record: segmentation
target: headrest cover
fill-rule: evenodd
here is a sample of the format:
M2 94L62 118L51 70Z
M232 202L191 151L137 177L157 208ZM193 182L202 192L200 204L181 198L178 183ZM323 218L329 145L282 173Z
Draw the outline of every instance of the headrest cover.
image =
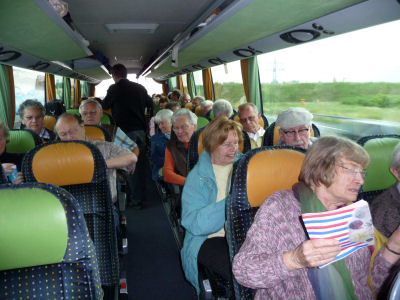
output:
M269 196L278 191L291 189L293 184L297 182L300 171L305 155L302 153L295 150L285 149L274 149L260 152L254 155L249 161L247 173L247 196L251 207L259 207Z
M92 180L94 173L94 158L89 148L82 144L78 143L58 143L54 144L50 144L38 150L34 156L32 162L32 171L37 181L40 182L50 183L59 186L88 183L92 182Z
M195 109L195 113L198 117L201 113L201 107L199 104Z
M31 133L27 130L10 130L9 142L6 145L6 151L9 153L25 153L34 148L35 148L35 140Z
M366 192L386 189L395 183L396 179L390 171L390 166L392 153L395 147L400 141L399 139L395 138L375 138L367 141L363 146L368 153L370 157L370 162L369 166L367 170L367 176L364 183L363 187L363 191Z
M89 140L96 141L105 141L105 137L104 133L100 128L92 126L85 126L85 132L86 136Z
M56 118L54 116L46 115L44 116L43 125L44 127L50 130L54 130L54 127L56 122Z
M290 108L280 113L276 121L276 125L284 129L285 129L293 128L301 125L306 125L310 124L312 119L313 119L313 115L305 109L303 108L296 107L294 108Z
M20 189L4 189L0 190L0 245L0 270L6 270L62 262L66 251L68 236L68 230L65 212L63 207L58 199L52 193L36 188L22 188Z
M194 105L190 102L188 103L186 103L184 107L187 109L192 110L193 106Z

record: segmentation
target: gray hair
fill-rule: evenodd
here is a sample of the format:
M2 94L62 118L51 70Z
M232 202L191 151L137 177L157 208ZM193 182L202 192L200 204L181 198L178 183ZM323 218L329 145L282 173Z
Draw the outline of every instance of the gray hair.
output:
M214 102L213 104L213 101L209 100L206 100L200 103L202 111L205 107L212 106L213 106Z
M189 122L193 125L197 125L197 117L194 113L189 110L185 108L182 108L173 113L172 118L172 124L174 125L177 118L184 116L188 118Z
M193 99L193 100L198 99L200 100L200 104L201 103L205 101L205 98L202 96L195 96Z
M170 109L163 109L159 111L158 111L154 118L155 123L157 124L162 121L166 121L170 123L171 123L171 121L173 113Z
M399 142L395 148L394 148L391 159L391 167L392 167L397 170L400 170L400 144Z
M229 119L233 112L233 110L232 106L230 102L224 99L220 99L216 101L215 101L213 105L213 109L214 117L216 118L220 116L221 114L225 114Z
M258 110L257 106L253 103L244 103L240 105L239 104L238 110L238 114L240 117L240 112L246 107L252 107L256 114L258 115Z
M91 98L87 99L86 99L82 101L79 107L79 112L82 116L82 111L84 106L87 104L91 103L95 103L97 107L97 111L100 112L102 110L102 106L101 105L97 100L93 99L89 99Z
M181 94L179 98L179 101L182 101L185 96L186 98L186 96L190 99L191 98L189 94L185 92Z
M45 115L45 109L41 102L37 101L39 100L27 99L19 106L18 111L19 115L21 119L24 117L24 113L25 109L30 108L36 108L40 110L43 118Z

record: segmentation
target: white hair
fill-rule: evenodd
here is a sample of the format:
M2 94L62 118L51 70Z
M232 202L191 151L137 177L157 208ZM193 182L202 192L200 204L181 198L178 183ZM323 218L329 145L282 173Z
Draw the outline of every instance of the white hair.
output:
M157 123L157 124L162 121L166 121L170 123L171 123L171 121L173 113L171 110L167 109L163 109L159 111L158 111L154 118L155 123Z
M188 118L190 124L195 125L197 125L197 117L194 113L189 110L185 108L182 108L173 113L172 118L172 124L174 125L175 122L177 118L184 116Z
M97 108L98 113L99 112L102 110L102 106L101 105L97 100L91 99L86 99L82 101L79 107L79 112L82 116L83 107L87 104L91 103L95 103Z
M209 100L206 100L200 103L202 111L205 107L212 106L213 106L214 102L213 104L213 101Z
M228 118L232 115L233 111L233 110L232 106L230 102L224 99L220 99L216 101L215 101L213 105L213 109L214 117L216 118L220 116L221 114L225 114Z

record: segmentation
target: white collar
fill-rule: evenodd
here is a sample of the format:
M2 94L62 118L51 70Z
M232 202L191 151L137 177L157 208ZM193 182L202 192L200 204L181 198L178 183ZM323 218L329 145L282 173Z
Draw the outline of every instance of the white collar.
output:
M265 131L263 127L262 129L261 125L259 129L256 133L247 132L247 133L251 139L255 140L256 141L257 141L259 137L264 135Z

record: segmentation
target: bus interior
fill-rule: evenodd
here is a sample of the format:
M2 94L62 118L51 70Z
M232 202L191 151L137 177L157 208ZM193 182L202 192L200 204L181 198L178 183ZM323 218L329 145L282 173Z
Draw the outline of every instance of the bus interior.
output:
M399 111L400 107L400 42L398 35L400 28L400 0L335 0L331 1L311 0L208 0L200 1L120 0L116 1L98 0L1 0L0 6L0 119L11 128L19 129L18 105L26 99L37 99L43 103L53 99L62 100L67 109L77 109L82 97L104 97L99 87L105 84L105 90L113 83L109 68L117 62L125 65L132 81L157 83L157 90L147 89L149 94L166 94L176 88L193 96L200 95L213 101L223 98L230 101L235 111L241 103L253 102L271 125L279 112L292 106L304 107L312 113L321 136L332 134L344 136L356 141L362 137L373 135L400 135ZM172 215L169 198L163 186L151 180L150 170L147 176L145 209L139 210L126 209L124 213L129 250L121 261L122 278L119 295L114 297L137 299L196 299L196 291L185 279L181 267L179 250L183 242L183 230L179 223L179 216Z

